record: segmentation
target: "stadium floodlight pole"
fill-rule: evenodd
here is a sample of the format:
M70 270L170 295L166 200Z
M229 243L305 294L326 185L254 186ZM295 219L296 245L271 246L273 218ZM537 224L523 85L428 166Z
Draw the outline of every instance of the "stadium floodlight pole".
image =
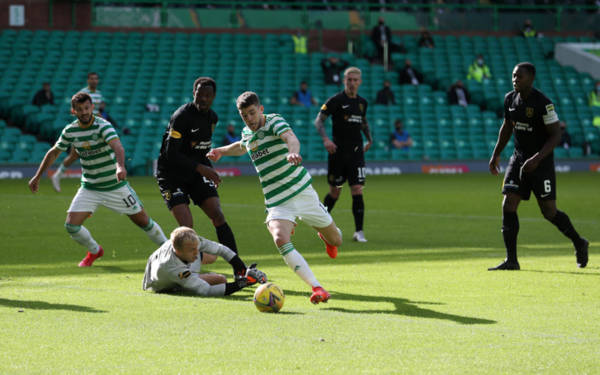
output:
M388 56L388 51L389 45L387 40L385 40L383 46L383 59L384 71L388 72L388 63L389 65Z

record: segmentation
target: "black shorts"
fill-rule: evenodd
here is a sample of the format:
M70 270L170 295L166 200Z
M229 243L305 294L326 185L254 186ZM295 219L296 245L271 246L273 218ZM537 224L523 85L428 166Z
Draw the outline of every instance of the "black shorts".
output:
M339 149L333 154L329 154L328 159L328 183L332 186L342 186L347 179L350 186L357 185L365 185L365 167L364 154L361 147L358 151L353 150L350 152L344 152Z
M216 188L212 181L201 175L196 173L190 180L183 180L164 175L159 172L156 177L161 194L170 211L175 206L181 204L185 204L189 205L191 198L195 205L199 206L207 199L213 197L219 197Z
M513 154L510 159L505 175L502 192L504 194L510 192L518 194L524 200L529 200L532 190L538 200L556 200L556 182L554 162L552 155L541 161L536 170L530 173L521 172L521 168L526 158Z

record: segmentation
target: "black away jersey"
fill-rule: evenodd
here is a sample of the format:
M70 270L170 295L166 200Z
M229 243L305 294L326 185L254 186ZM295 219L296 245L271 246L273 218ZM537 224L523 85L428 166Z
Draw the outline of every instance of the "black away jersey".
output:
M342 150L353 150L357 146L362 147L363 140L362 136L363 118L366 117L367 109L367 101L363 98L359 96L352 98L348 97L344 91L343 91L329 98L321 108L321 112L332 117L332 141Z
M205 154L212 148L212 136L213 128L218 121L218 116L211 108L206 112L200 112L193 103L187 103L175 111L164 133L158 163L158 170L169 175L177 174L183 178L195 172L195 168L199 163L210 166L212 165Z
M542 149L549 135L545 126L555 123L559 121L552 102L541 92L534 88L526 99L521 98L520 94L513 90L506 94L504 104L504 116L507 121L511 121L514 125L515 151L527 159Z

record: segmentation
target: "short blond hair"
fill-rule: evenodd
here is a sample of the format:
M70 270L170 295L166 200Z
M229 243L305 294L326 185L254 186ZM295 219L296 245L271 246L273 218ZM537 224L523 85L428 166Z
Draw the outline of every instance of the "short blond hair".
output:
M362 76L362 72L361 71L358 67L352 66L353 67L348 67L344 72L344 77L346 77L350 74L355 73L361 76Z
M199 243L199 238L195 231L191 228L183 226L180 226L173 230L170 235L170 240L175 250L181 250L186 242L190 241L194 243Z

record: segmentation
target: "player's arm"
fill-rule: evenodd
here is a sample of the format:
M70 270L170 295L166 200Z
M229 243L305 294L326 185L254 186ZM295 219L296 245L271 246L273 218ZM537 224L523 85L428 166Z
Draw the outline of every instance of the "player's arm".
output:
M372 145L372 138L369 125L365 115L364 117L363 115L362 122L362 127L361 129L367 140L367 144L363 147L365 152L369 150Z
M512 134L514 125L512 121L505 118L499 132L498 138L492 154L492 156L489 162L489 169L492 174L497 175L499 172L499 167L500 155L506 146Z
M289 130L282 133L279 137L287 144L288 150L287 161L294 165L298 165L302 162L302 158L300 154L300 143L298 139L292 130Z
M39 190L39 181L41 177L48 167L53 164L62 151L56 145L48 150L39 166L37 171L35 175L31 178L28 184L30 189L34 193Z
M126 179L127 173L125 166L125 152L121 142L120 142L119 138L114 138L108 142L109 145L113 151L115 155L117 166L116 173L118 181L122 181Z
M549 136L544 144L540 150L535 154L524 162L522 169L523 172L529 173L535 170L541 161L553 152L554 148L560 143L561 135L560 125L559 121L546 125L546 131Z
M337 148L335 144L327 135L325 128L325 121L327 120L328 116L326 113L320 112L319 113L315 121L315 126L317 130L323 141L324 146L328 152L328 153L332 154L336 152Z
M240 156L246 153L246 149L244 145L239 141L227 145L210 150L206 155L209 159L216 162L223 156Z
M240 290L249 285L246 278L242 278L230 283L224 283L213 285L211 285L196 274L188 270L178 273L177 276L173 276L173 280L185 290L200 296L221 296L228 295Z

